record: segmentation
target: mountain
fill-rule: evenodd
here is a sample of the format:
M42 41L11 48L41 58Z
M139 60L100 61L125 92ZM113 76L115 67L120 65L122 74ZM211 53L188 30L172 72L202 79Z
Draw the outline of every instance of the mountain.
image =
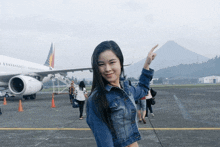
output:
M208 60L207 62L201 63L187 64L183 64L176 66L171 67L163 69L161 69L155 72L154 77L158 78L163 77L171 79L174 78L197 78L209 76L215 75L216 76L220 76L220 67L219 69L220 61L220 57L216 57L216 58Z
M158 54L157 55L155 59L150 66L150 68L154 69L156 71L160 69L166 68L179 65L182 64L186 64L201 63L205 62L210 59L184 48L173 41L168 41L161 47L156 51L154 52ZM125 68L125 72L128 78L129 77L133 77L138 78L140 75L142 69L145 62L146 58L143 59L135 63L130 66Z

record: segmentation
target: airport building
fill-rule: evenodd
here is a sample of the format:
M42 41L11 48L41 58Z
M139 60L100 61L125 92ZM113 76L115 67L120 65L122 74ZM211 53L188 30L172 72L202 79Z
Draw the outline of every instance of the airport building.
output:
M209 76L205 77L199 78L199 83L220 83L220 76Z

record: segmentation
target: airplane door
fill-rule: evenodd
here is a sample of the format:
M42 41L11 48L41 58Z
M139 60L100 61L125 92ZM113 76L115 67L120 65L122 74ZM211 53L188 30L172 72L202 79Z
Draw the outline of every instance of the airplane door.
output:
M216 79L213 79L213 83L216 83Z

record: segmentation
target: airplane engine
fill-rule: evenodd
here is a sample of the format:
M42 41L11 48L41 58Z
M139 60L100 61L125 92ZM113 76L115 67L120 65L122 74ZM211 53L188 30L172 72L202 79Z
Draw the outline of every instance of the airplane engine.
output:
M34 94L41 90L42 90L43 86L42 82L41 82L36 79L29 76L25 76L20 75L12 77L9 81L9 85L8 86L11 92L18 95L29 95Z

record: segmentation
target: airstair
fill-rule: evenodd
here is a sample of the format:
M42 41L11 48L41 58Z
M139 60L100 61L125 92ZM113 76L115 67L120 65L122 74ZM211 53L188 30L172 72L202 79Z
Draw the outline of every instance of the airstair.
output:
M53 85L53 93L56 94L68 94L69 92L68 93L68 89L70 86L72 81L70 79L60 75L57 76L56 76L52 79ZM62 82L63 84L60 83ZM56 85L55 83L56 81Z

